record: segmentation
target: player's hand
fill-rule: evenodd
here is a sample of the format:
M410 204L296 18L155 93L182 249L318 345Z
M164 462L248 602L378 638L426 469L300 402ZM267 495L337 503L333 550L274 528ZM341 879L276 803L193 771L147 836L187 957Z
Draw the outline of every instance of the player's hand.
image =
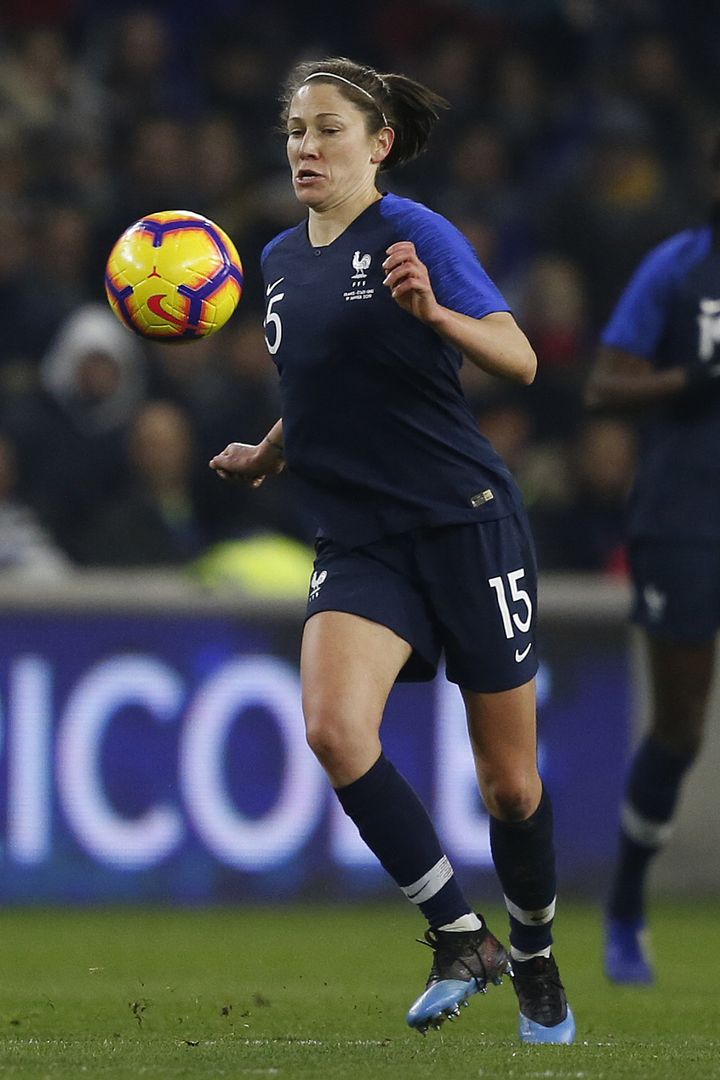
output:
M383 283L390 290L392 297L401 308L426 323L431 323L439 310L439 306L434 293L427 268L417 255L414 244L409 241L400 241L387 248L387 257L382 266L386 276Z
M254 445L235 442L229 444L225 449L210 460L209 466L223 480L248 482L252 488L258 488L267 477L280 473L284 467L284 459L278 451L264 440L260 444Z

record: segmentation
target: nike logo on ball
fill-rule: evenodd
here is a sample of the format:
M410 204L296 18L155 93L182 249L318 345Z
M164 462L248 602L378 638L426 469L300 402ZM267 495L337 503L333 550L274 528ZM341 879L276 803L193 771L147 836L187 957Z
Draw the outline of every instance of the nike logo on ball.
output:
M517 663L522 662L528 654L532 646L532 642L530 642L522 652L516 648L514 658Z

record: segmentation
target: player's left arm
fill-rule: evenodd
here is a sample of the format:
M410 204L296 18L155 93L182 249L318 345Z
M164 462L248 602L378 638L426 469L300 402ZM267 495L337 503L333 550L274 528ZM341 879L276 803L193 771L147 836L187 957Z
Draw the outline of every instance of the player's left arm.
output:
M502 376L527 384L533 383L537 367L536 355L527 338L508 311L492 312L479 319L453 310L439 303L434 292L427 267L418 256L414 244L409 241L401 241L389 246L383 266L386 276L383 283L401 308L428 325L457 348L469 359L490 374Z

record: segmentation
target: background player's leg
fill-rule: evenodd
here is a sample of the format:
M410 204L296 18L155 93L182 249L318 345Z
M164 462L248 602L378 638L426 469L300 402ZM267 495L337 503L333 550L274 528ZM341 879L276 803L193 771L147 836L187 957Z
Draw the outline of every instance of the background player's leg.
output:
M521 1037L528 1042L572 1042L575 1028L551 950L556 888L552 806L537 769L536 704L534 679L517 688L493 694L463 691L479 784L490 816L490 838L494 864L503 889L510 922L511 955L521 1014Z
M650 727L632 758L622 809L619 851L608 906L608 941L605 960L606 972L613 981L625 983L649 983L653 975L643 942L646 913L646 878L651 861L668 840L683 779L700 749L714 665L714 642L684 644L648 637L648 646L652 698Z

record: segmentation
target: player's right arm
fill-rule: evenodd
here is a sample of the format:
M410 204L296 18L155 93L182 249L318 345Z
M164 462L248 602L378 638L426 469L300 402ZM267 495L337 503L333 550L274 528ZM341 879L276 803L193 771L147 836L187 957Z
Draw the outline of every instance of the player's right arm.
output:
M273 426L264 438L257 445L233 442L210 460L209 465L222 480L246 481L254 488L260 487L266 477L280 473L284 467L283 419L279 419Z

